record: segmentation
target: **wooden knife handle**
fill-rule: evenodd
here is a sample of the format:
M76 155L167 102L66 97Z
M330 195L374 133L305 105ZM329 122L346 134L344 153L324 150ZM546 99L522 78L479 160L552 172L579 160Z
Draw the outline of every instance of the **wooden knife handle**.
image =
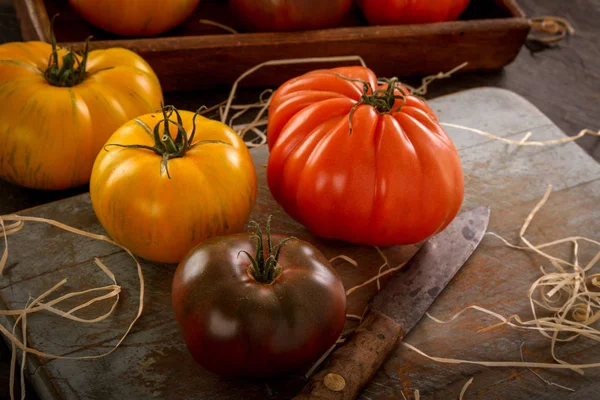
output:
M399 339L404 337L405 333L402 327L392 319L376 311L371 311L366 317L361 324L352 335L350 339L331 354L327 367L312 377L299 394L293 400L348 400L355 399L364 387L373 377L395 347Z

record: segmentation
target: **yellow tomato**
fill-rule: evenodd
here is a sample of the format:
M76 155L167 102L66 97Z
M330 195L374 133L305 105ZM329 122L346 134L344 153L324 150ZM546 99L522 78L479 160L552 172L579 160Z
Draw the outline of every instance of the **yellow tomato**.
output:
M125 124L114 133L96 159L90 183L90 193L93 207L98 218L111 237L140 257L153 261L171 263L179 262L195 246L209 237L225 235L242 231L256 200L256 175L249 151L239 136L225 124L205 118L188 111L179 111L167 106L163 113L144 115ZM169 127L168 135L165 127L166 123Z
M57 190L78 186L89 182L92 166L97 154L110 135L120 126L134 117L159 109L162 101L162 93L158 79L148 64L140 57L131 51L119 48L93 51L81 58L63 49L55 52L50 44L38 42L0 44L0 178L22 186L38 189Z
M145 36L153 36L173 28L181 24L191 15L198 5L199 0L70 0L71 4L85 20L107 31L122 35Z

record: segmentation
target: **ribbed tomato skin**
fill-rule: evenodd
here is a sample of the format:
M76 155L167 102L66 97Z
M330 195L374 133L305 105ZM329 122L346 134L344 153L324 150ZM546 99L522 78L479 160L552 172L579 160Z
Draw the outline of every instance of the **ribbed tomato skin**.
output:
M112 133L123 124L135 117L158 109L163 99L160 83L150 66L139 56L133 52L122 48L89 51L86 79L72 87L59 87L51 85L44 76L52 50L50 44L35 41L23 43L7 43L0 46L0 141L0 178L28 188L48 190L60 190L80 186L89 182L92 168L96 156ZM62 48L57 54L61 61L66 51Z
M269 187L275 199L286 212L318 236L355 243L382 246L415 243L443 230L458 213L463 200L464 184L461 164L458 152L431 109L423 100L411 95L405 95L405 105L398 99L391 112L381 114L371 105L362 104L356 107L352 119L353 131L350 135L349 114L363 94L363 83L350 81L337 76L361 80L371 85L374 90L388 88L378 85L374 72L362 67L344 67L331 70L318 70L288 81L274 93L269 112L268 138L270 153L267 174Z
M98 155L94 164L90 185L90 196L95 213L104 228L115 241L132 251L135 255L153 261L167 263L179 263L195 245L211 237L242 232L256 201L256 175L251 156L245 144L233 130L224 124L200 116L196 116L196 131L193 142L208 141L218 141L222 142L200 144L187 151L183 157L169 159L167 172L161 168L162 157L146 149L124 148L112 144L154 146L153 129L156 124L164 118L161 112L141 116L123 125L106 142L107 146ZM193 127L194 112L179 111L185 130L190 137ZM170 135L175 138L177 127L170 123ZM170 116L171 121L176 122L175 114Z

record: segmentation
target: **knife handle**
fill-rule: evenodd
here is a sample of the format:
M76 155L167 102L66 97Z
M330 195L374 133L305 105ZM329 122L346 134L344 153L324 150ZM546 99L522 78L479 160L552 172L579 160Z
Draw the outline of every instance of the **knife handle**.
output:
M373 377L395 347L399 339L405 336L404 330L398 323L386 316L376 311L371 311L366 317L347 342L342 345L331 354L327 367L311 378L294 400L348 400L355 399L364 387Z

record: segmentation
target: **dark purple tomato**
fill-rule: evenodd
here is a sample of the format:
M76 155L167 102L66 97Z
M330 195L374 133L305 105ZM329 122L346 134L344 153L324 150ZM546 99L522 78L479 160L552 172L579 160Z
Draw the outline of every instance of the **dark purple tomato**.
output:
M338 339L345 323L346 303L345 290L337 274L320 251L308 243L294 238L279 246L285 236L273 234L271 247L266 236L245 233L208 239L193 249L177 268L172 286L172 298L175 314L190 353L198 364L216 374L232 376L267 376L285 373L314 362ZM257 249L257 237L263 238L264 245Z

